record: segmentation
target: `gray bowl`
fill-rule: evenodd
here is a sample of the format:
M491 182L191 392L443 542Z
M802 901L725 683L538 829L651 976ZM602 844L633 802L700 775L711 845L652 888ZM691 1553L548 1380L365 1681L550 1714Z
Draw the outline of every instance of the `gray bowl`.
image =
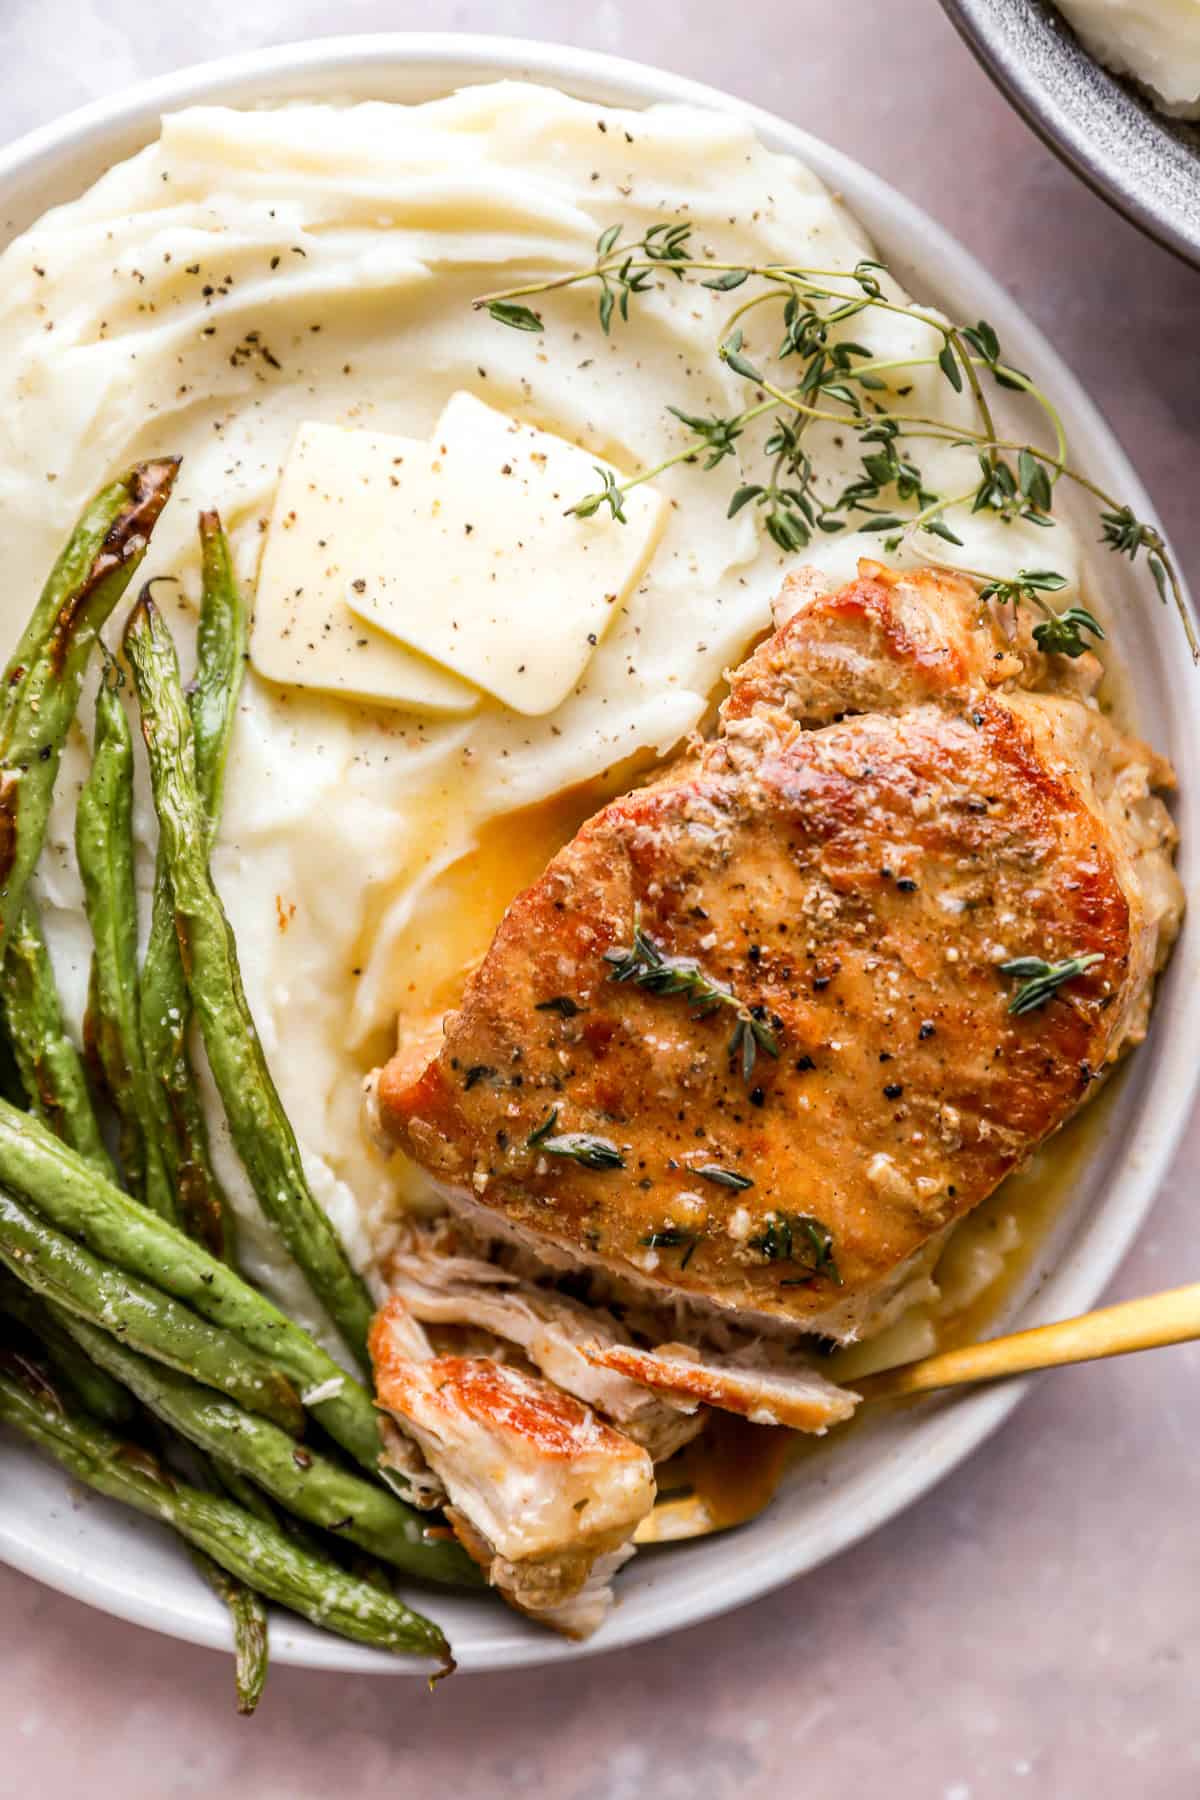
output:
M1200 267L1200 128L1158 113L1135 88L1096 63L1049 0L941 0L944 10L991 77L1042 139L1102 197L1157 241Z

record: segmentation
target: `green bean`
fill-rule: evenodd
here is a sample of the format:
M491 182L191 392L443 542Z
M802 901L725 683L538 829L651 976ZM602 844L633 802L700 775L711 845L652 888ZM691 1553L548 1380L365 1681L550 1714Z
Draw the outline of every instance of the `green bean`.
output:
M120 1161L131 1191L167 1219L175 1216L174 1196L157 1137L138 1017L137 914L133 831L133 743L119 691L120 671L110 663L103 673L96 701L95 737L91 770L79 796L76 817L76 852L94 944L91 980L84 1035L99 1087L109 1096L118 1124Z
M225 1569L206 1552L192 1547L191 1554L200 1573L229 1612L234 1640L237 1711L241 1716L250 1716L255 1712L264 1691L269 1665L269 1620L263 1600L255 1591Z
M229 1614L234 1646L235 1682L239 1714L254 1712L265 1686L269 1660L269 1619L264 1599L213 1560L207 1552L184 1540L184 1546L192 1565ZM203 1454L161 1425L157 1417L142 1410L140 1440L154 1450L164 1472L180 1462L179 1452L183 1452L182 1472L207 1494L228 1491L237 1504L245 1504L239 1495L223 1489L219 1472ZM263 1516L252 1507L246 1509L258 1518ZM273 1515L265 1521L274 1526Z
M0 992L21 1082L33 1111L61 1138L105 1175L115 1174L100 1131L81 1058L66 1029L50 957L33 900L27 896L8 946Z
M156 876L150 933L140 981L139 1023L158 1144L172 1182L177 1220L189 1234L226 1261L234 1262L235 1235L232 1215L212 1165L206 1118L187 1039L191 1011L176 938L173 899L164 870Z
M8 944L23 903L27 884L41 849L63 745L75 712L83 677L96 636L116 604L145 553L150 533L168 498L178 467L178 459L164 459L138 465L96 499L85 513L52 574L8 668L8 701L0 711L0 945Z
M51 1366L79 1396L88 1411L106 1424L118 1428L129 1424L135 1412L129 1392L118 1380L88 1357L66 1327L71 1315L60 1314L5 1271L0 1279L0 1313L16 1321L40 1343Z
M234 575L228 543L215 510L202 513L198 524L202 548L203 594L197 632L197 669L187 697L193 725L196 782L207 823L210 848L220 814L227 761L247 654L248 620L246 605Z
M212 1252L235 1263L234 1219L212 1165L206 1119L187 1042L192 1010L179 950L172 890L164 852L160 849L156 870L151 929L141 977L141 1029L159 1135L170 1166L181 1225ZM229 548L215 511L200 515L203 591L197 635L197 669L188 700L194 727L194 768L211 844L219 812L226 758L244 669L247 635L246 607L233 576Z
M328 1390L328 1397L308 1405L326 1431L368 1471L376 1472L381 1448L376 1411L368 1394L300 1327L229 1268L181 1232L162 1221L102 1177L35 1120L0 1099L0 1185L14 1189L62 1232L86 1244L97 1256L154 1285L268 1357L291 1380L297 1391Z
M229 1500L206 1493L164 1472L153 1458L100 1425L68 1411L52 1388L28 1373L17 1358L0 1359L0 1419L49 1454L81 1482L168 1525L252 1589L322 1626L362 1643L398 1653L413 1653L437 1658L446 1672L454 1666L440 1628L398 1601L315 1556Z
M287 1432L169 1368L151 1362L82 1319L67 1320L67 1327L79 1348L132 1393L158 1418L212 1459L222 1480L225 1467L252 1481L296 1517L325 1530L410 1573L427 1574L442 1562L447 1579L457 1579L462 1565L455 1546L427 1537L427 1523L386 1490L339 1466L329 1458L298 1444Z
M100 1261L81 1245L51 1227L7 1193L0 1191L0 1259L19 1279L57 1307L79 1315L137 1349L230 1395L252 1410L271 1417L293 1432L303 1429L303 1410L293 1387L266 1358L250 1350L235 1336L205 1321L146 1282Z
M208 868L206 820L195 780L191 721L183 698L172 639L145 590L126 627L124 642L139 698L155 803L173 891L178 934L189 990L234 1142L265 1214L277 1227L291 1254L351 1348L364 1364L372 1306L364 1283L353 1268L329 1219L308 1189L297 1142L270 1073L243 988L234 939Z

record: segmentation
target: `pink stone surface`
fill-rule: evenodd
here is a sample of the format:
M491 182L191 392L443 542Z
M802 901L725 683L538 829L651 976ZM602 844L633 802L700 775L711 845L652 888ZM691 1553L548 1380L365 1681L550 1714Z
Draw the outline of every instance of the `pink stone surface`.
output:
M415 1682L335 1678L278 1667L254 1722L234 1717L228 1661L107 1618L1 1569L0 1796L289 1800L328 1795L485 1800L532 1793L540 1800L869 1800L1193 1800L1200 1792L1200 1345L1045 1378L1002 1433L926 1500L826 1568L717 1623L565 1669L456 1679L431 1695ZM795 120L880 172L948 227L1013 291L1098 398L1147 483L1195 584L1200 541L1196 447L1200 397L1200 276L1141 238L1053 160L995 93L930 0L688 0L515 0L418 6L391 0L208 0L200 7L113 0L2 0L0 30L5 134L12 135L112 87L224 51L336 32L407 28L500 31L622 53L715 83ZM1151 1292L1200 1275L1196 1222L1199 1119L1113 1296Z

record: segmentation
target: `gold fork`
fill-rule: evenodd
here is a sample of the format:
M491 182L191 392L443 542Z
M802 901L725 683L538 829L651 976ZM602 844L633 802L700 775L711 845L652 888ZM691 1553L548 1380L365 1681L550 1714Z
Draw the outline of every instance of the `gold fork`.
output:
M1082 1316L924 1357L914 1362L861 1378L853 1384L864 1403L909 1398L951 1387L1001 1379L1200 1339L1200 1282L1109 1307ZM636 1544L663 1543L704 1536L724 1527L712 1517L701 1495L691 1495L662 1502L644 1519L635 1536Z

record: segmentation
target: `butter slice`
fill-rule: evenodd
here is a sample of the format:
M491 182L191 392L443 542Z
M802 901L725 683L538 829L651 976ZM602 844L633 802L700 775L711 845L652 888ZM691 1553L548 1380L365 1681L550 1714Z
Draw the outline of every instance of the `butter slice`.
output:
M578 682L601 638L647 565L665 520L666 504L646 486L625 497L626 524L615 521L605 509L586 521L564 512L573 502L602 485L595 457L555 436L517 422L462 391L449 401L425 458L406 457L372 534L355 547L357 562L345 596L354 613L398 643L423 654L523 714L543 715L558 707Z
M256 672L274 682L326 691L342 698L443 716L471 714L482 701L478 690L356 617L346 603L346 588L357 570L362 546L374 541L379 519L407 462L429 463L429 444L416 440L307 422L300 427L282 472L258 576L250 654Z

